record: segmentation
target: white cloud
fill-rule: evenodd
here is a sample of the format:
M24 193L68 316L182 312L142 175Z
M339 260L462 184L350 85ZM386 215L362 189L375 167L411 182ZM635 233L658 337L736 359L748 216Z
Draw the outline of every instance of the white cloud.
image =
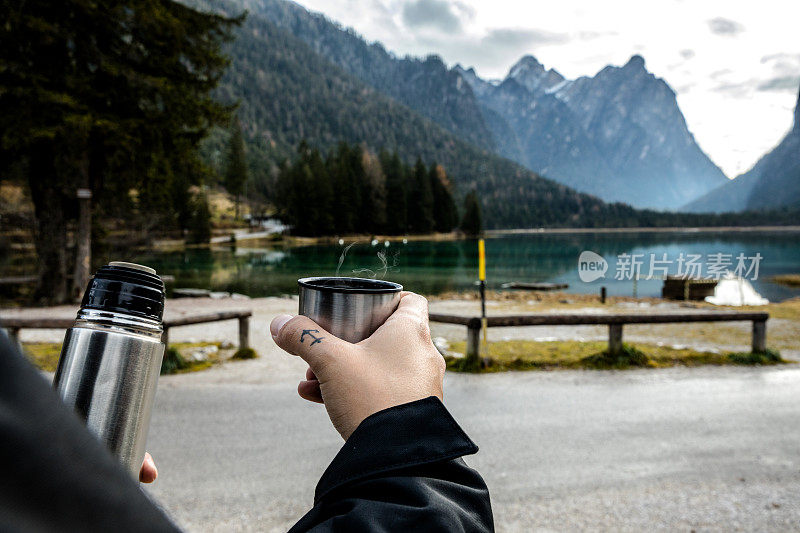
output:
M797 98L797 81L800 76L800 40L796 39L796 22L800 17L800 5L782 0L761 0L757 2L731 2L727 0L642 2L638 0L564 0L549 3L514 0L298 0L301 4L354 28L369 40L379 40L393 53L424 56L435 52L449 64L473 65L482 77L501 79L522 54L532 53L544 64L571 78L595 73L608 64L622 65L636 52L644 56L649 70L669 83L678 94L678 102L699 144L730 177L746 170L777 143L791 125L793 109ZM430 23L406 16L406 9L417 9L428 8Z
M474 11L466 5L460 2L450 2L446 0L413 0L402 5L402 19L405 25L410 28L430 28L439 29L445 32L460 32L462 28L462 19L474 15Z
M707 21L711 32L718 35L728 36L732 36L742 32L746 28L738 22L721 17L716 17Z

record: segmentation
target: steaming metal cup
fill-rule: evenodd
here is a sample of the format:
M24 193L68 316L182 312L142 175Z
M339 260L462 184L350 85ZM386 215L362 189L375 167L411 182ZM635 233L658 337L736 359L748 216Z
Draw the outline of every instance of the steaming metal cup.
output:
M385 322L398 306L403 285L387 281L361 278L337 277L313 277L298 279L299 291L299 313L312 319L333 335L354 344L367 338Z

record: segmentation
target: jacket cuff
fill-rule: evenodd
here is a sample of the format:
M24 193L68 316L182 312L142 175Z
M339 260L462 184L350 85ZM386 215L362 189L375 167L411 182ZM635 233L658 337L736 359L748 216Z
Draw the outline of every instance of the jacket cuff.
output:
M328 493L348 483L392 471L424 464L448 460L478 452L478 448L458 425L439 399L433 396L387 409L367 417L355 430L323 474L315 490L315 504Z

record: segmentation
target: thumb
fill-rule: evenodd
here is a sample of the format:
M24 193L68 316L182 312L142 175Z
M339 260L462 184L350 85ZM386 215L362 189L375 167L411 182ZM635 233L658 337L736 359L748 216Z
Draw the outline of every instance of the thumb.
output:
M315 322L307 317L300 315L292 317L288 315L281 315L272 320L270 327L272 336L278 346L290 354L299 356L308 363L318 377L322 366L336 359L342 348L351 344L330 334Z

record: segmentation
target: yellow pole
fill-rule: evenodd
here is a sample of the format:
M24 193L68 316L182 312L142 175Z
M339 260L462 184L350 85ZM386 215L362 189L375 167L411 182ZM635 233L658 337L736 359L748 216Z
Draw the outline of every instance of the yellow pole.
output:
M483 239L479 239L479 280L485 282L486 278L485 269L485 243Z
M487 329L488 328L486 315L485 292L486 271L485 248L485 243L483 239L479 239L479 279L481 299L481 320L483 337L482 342L482 357L489 358Z

